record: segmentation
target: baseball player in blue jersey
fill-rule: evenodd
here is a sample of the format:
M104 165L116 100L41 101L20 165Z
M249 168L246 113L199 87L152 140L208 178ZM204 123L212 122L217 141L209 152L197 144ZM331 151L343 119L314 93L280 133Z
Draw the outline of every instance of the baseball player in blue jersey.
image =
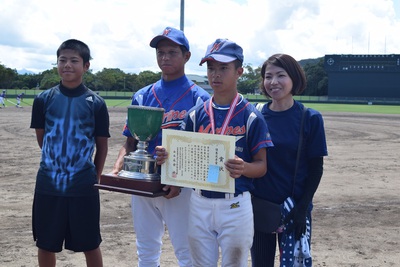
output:
M167 26L164 31L151 40L150 46L156 49L157 62L162 72L162 76L160 80L139 90L133 97L131 105L136 105L165 108L165 112L162 124L162 129L179 129L181 124L189 109L196 105L201 104L209 98L209 94L186 77L184 68L191 55L188 41L182 31ZM170 192L164 197L151 198L134 195L132 197L132 209L134 225L137 238L136 242L139 261L138 267L155 267L160 265L162 238L166 224L179 266L192 266L192 262L188 243L187 230L188 225L187 219L189 211L189 201L191 189L182 189L172 186L165 186L163 189ZM124 156L136 149L136 141L130 133L126 124L123 133L127 138L125 144L120 151L112 172L116 174L122 169ZM160 131L155 139L149 142L147 152L153 153L156 146L161 144L162 137Z
M186 117L181 128L186 131L230 135L236 136L236 157L225 162L226 169L235 181L235 194L193 189L190 201L189 226L189 240L194 266L200 267L209 266L217 266L220 248L222 256L222 266L234 266L243 267L247 266L248 256L253 240L253 214L251 200L249 191L253 189L253 179L263 176L266 172L266 149L273 145L269 136L268 128L262 116L237 90L237 81L243 72L243 52L241 47L232 41L225 39L217 39L213 44L209 45L205 57L201 60L200 65L207 61L207 72L208 80L214 92L213 97L202 105L194 107ZM157 149L157 163L162 165L168 154L160 145Z

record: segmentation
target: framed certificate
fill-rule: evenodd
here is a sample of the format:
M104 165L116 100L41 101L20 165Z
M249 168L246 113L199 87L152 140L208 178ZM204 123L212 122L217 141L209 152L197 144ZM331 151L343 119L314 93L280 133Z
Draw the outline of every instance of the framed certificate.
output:
M165 163L161 166L161 183L165 184L192 188L229 193L235 193L235 179L231 178L225 168L224 163L226 160L234 158L235 154L235 142L236 138L232 136L190 132L178 130L162 129L162 145L169 154L168 158Z

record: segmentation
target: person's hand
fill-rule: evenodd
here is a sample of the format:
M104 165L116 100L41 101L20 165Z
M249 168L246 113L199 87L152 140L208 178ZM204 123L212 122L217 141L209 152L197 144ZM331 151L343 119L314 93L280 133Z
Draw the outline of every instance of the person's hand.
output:
M230 159L225 162L225 167L226 169L229 173L232 178L237 178L241 177L244 171L245 162L240 158L235 155L235 157L234 159Z
M113 168L113 171L112 169L111 174L117 175L118 174L120 170L116 168Z
M289 213L285 218L283 224L284 222L285 228L286 226L285 231L289 232L294 231L294 234L295 240L300 240L301 236L306 232L306 220L307 208L301 207L303 206L295 205ZM292 224L291 224L287 226L286 225L292 220Z
M165 185L162 190L168 193L164 196L164 197L168 199L175 197L179 195L181 191L181 187L174 186L170 185Z
M155 158L156 162L157 165L161 165L165 162L168 157L168 153L165 149L164 147L160 146L156 146L155 148L156 160Z

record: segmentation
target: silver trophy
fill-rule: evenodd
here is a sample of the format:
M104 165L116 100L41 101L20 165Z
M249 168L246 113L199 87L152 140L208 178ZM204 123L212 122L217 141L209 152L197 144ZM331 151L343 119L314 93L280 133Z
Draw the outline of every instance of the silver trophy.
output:
M160 176L157 171L158 167L151 154L146 151L149 141L153 139L157 135L160 130L165 110L161 108L141 106L128 106L128 127L133 137L138 141L136 150L128 155L124 157L124 163L123 170L120 171L118 175L124 177L137 179L160 180Z
M146 150L149 141L153 139L157 135L160 130L164 114L164 109L160 108L140 106L132 106L128 106L128 127L133 137L138 141L136 150L130 153L124 157L124 162L123 169L117 175L113 174L102 174L99 183L95 185L98 188L113 191L150 197L155 197L164 195L168 192L162 190L163 187L156 163L155 159Z

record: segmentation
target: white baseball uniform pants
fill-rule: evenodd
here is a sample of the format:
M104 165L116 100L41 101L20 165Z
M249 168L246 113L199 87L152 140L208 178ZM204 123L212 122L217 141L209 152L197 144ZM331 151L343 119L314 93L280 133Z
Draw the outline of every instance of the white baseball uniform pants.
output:
M254 232L253 223L253 213L250 193L246 192L236 197L230 199L220 198L216 199L203 197L193 190L190 201L189 222L189 242L193 260L193 266L198 267L217 267L219 256L219 250L221 250L222 258L222 267L247 267L248 263L248 255L252 244Z
M188 241L187 231L188 227L189 200L192 189L186 188L182 188L180 195L171 199L167 199L162 196L153 198L132 195L132 210L134 226L136 237L137 252L139 260L138 267L158 267L160 264L160 259L162 243L162 239L166 224L174 251L178 261L178 265L182 267L192 267L192 263Z

